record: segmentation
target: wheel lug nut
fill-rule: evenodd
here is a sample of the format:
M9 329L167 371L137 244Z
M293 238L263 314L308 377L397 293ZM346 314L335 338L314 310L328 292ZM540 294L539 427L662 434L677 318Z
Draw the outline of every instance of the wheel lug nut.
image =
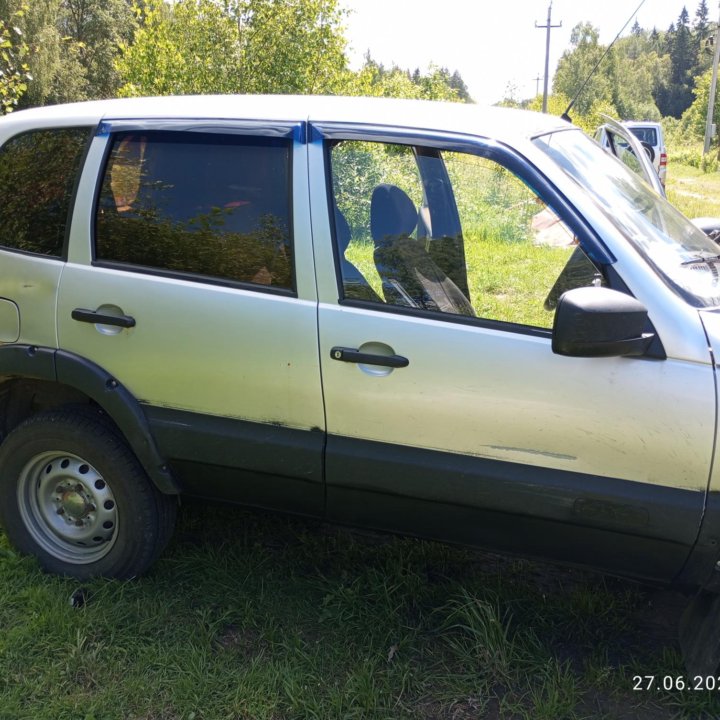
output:
M59 507L61 508L58 508L57 513L59 515L63 515L65 514L65 510L63 507Z

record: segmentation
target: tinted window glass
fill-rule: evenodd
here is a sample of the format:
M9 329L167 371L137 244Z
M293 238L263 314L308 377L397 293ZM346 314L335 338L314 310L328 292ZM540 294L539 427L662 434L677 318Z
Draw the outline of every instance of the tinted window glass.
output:
M130 264L143 267L285 288L292 288L290 188L290 140L210 133L150 131L139 133L123 133L115 135L101 190L96 220L96 259Z
M69 128L32 131L12 138L0 149L0 246L50 256L61 256L67 227L69 208L73 190L89 135L89 129Z

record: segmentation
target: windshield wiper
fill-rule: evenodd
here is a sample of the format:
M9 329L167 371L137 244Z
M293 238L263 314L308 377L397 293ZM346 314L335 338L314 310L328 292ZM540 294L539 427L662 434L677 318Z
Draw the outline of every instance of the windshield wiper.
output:
M681 262L681 266L686 266L696 264L711 264L716 262L720 262L720 254L703 254L685 261Z

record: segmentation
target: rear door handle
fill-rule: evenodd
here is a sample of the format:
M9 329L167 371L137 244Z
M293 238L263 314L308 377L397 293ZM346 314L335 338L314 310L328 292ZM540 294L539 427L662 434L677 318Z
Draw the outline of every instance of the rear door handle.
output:
M409 360L403 356L397 355L385 355L364 353L352 348L336 346L331 349L330 354L332 359L344 362L381 366L393 368L400 368L409 366Z
M92 310L80 308L77 308L72 311L71 315L74 320L94 324L98 324L118 326L124 328L131 328L136 325L136 321L132 316L124 315L116 316Z

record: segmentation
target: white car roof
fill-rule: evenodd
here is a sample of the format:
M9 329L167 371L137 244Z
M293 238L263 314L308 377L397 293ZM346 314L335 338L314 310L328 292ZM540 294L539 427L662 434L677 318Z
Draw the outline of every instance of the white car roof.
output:
M653 121L623 121L622 124L628 127L654 127L658 128L661 127L661 123Z
M419 130L433 130L487 136L501 141L532 137L561 129L571 129L571 124L556 117L528 111L459 103L377 98L268 95L214 95L150 97L106 100L50 106L15 112L0 119L0 138L34 127L96 124L103 120L120 119L181 118L250 120L335 122L359 125L378 125Z

